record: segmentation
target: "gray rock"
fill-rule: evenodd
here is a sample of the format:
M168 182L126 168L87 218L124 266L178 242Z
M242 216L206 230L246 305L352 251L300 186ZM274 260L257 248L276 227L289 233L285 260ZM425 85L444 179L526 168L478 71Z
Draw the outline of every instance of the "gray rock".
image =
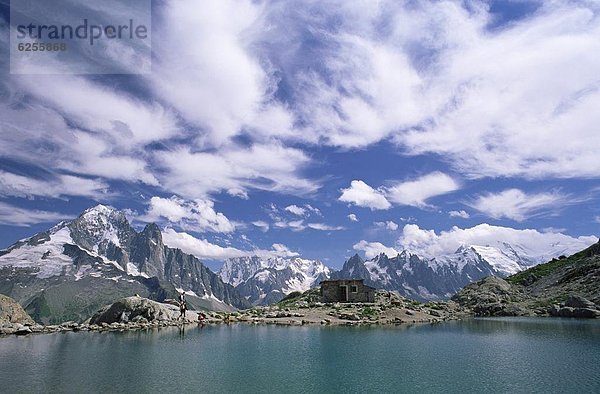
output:
M592 302L582 297L574 295L573 295L569 297L565 303L565 306L575 308L597 309L599 308Z
M17 335L26 335L32 333L32 331L29 327L25 326L23 326L15 330L14 334Z
M159 303L142 297L130 297L119 300L111 305L105 307L96 313L90 320L91 325L100 325L118 323L126 323L130 321L143 321L142 319L148 322L167 321L177 317L179 314L179 309L171 305Z
M7 323L12 323L33 324L35 323L31 317L27 314L20 304L13 299L0 293L0 324Z

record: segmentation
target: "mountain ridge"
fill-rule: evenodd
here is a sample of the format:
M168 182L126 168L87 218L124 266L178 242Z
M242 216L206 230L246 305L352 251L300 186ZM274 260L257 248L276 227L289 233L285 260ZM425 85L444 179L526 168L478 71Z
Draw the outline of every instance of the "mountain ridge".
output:
M148 224L139 233L131 226L124 213L100 204L86 210L72 221L63 221L49 229L19 241L0 252L0 279L0 292L16 298L37 321L49 322L53 319L64 319L69 317L80 320L105 304L112 302L117 298L138 293L160 301L168 297L175 298L178 290L185 290L192 306L200 308L229 310L235 307L246 307L250 305L231 286L224 283L195 257L164 245L160 230L156 224Z
M318 260L303 259L298 257L288 258L277 257L273 258L262 258L258 256L250 256L230 259L226 260L218 274L224 282L232 284L245 298L254 305L276 303L292 292L296 291L303 292L317 285L323 280L328 279L332 273L331 269Z

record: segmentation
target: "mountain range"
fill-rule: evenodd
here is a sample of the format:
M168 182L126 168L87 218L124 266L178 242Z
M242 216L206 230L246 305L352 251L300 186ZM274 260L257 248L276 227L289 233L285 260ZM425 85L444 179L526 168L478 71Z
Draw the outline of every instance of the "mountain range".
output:
M226 284L195 257L164 245L159 227L155 224L147 224L140 233L131 226L124 213L103 205L99 205L85 211L74 220L62 222L48 230L17 242L8 248L0 251L0 292L17 300L35 320L46 323L85 319L102 307L118 298L138 294L159 301L176 297L178 291L185 291L191 307L218 310L230 310L249 306L248 302L230 285Z
M318 286L321 281L330 278L332 270L319 261L299 258L261 258L257 256L243 257L226 260L219 272L220 277L224 282L235 286L236 290L250 302L255 305L259 304L264 305L278 302L288 294L295 291L303 292L313 287Z
M505 242L500 242L494 245L462 245L453 253L427 258L405 250L395 256L390 257L383 253L371 259L364 260L357 254L346 260L341 270L337 271L327 268L320 261L297 258L291 259L262 259L256 256L230 259L225 262L219 274L223 281L230 284L253 304L266 304L277 302L292 291L304 291L319 284L323 279L364 279L366 284L378 288L397 292L403 296L423 301L448 299L467 284L487 276L508 276L562 255L569 255L578 251L578 247L559 244L549 245L535 250L522 245L512 245Z
M191 308L227 310L277 302L292 292L309 290L325 279L364 279L369 286L397 292L403 296L420 300L446 300L467 284L490 275L504 277L557 257L577 252L579 247L559 244L537 245L535 250L518 244L498 243L491 245L463 245L453 253L424 258L419 252L404 251L392 257L381 254L365 261L357 254L345 261L341 270L335 271L319 261L296 257L292 258L248 256L226 260L217 275L208 269L198 258L164 244L160 228L155 224L148 224L139 232L134 229L124 213L102 204L85 211L74 220L61 222L48 230L19 241L0 252L0 292L17 300L33 318L40 322L49 323L71 320L83 320L116 299L137 294L158 301L176 297L178 292L185 291Z

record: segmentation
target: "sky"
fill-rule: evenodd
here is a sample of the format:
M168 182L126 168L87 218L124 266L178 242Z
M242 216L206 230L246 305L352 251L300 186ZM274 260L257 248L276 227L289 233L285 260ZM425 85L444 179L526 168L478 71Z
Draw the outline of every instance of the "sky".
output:
M9 73L9 8L6 0L1 0L0 11L0 249L100 203L124 210L137 229L152 221L161 226L165 243L196 255L216 269L224 258L252 255L312 258L338 269L354 252L370 258L381 252L392 254L406 248L432 254L447 252L461 243L504 241L527 243L593 243L600 232L600 110L600 3L596 1L345 1L265 1L201 0L153 1L152 6L152 71L144 74L74 74L34 75ZM126 66L124 56L112 56L115 69Z

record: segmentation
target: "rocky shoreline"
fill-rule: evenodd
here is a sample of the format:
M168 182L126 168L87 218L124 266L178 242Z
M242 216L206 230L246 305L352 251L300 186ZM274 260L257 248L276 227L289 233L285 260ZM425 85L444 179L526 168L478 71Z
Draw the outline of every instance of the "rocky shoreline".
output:
M188 311L185 319L178 319L179 310L174 305L158 303L141 297L131 297L123 299L98 311L93 317L84 323L70 322L54 325L41 325L31 321L23 323L7 322L0 324L0 336L38 334L66 332L96 332L146 330L166 327L197 324L207 324L211 325L236 323L243 324L292 326L311 325L350 326L375 326L408 324L439 323L446 321L458 320L470 316L469 312L453 302L421 303L403 298L386 292L377 292L376 303L366 304L336 303L326 304L316 301L316 291L310 291L294 299L285 300L275 305L254 308L236 312L212 312Z

